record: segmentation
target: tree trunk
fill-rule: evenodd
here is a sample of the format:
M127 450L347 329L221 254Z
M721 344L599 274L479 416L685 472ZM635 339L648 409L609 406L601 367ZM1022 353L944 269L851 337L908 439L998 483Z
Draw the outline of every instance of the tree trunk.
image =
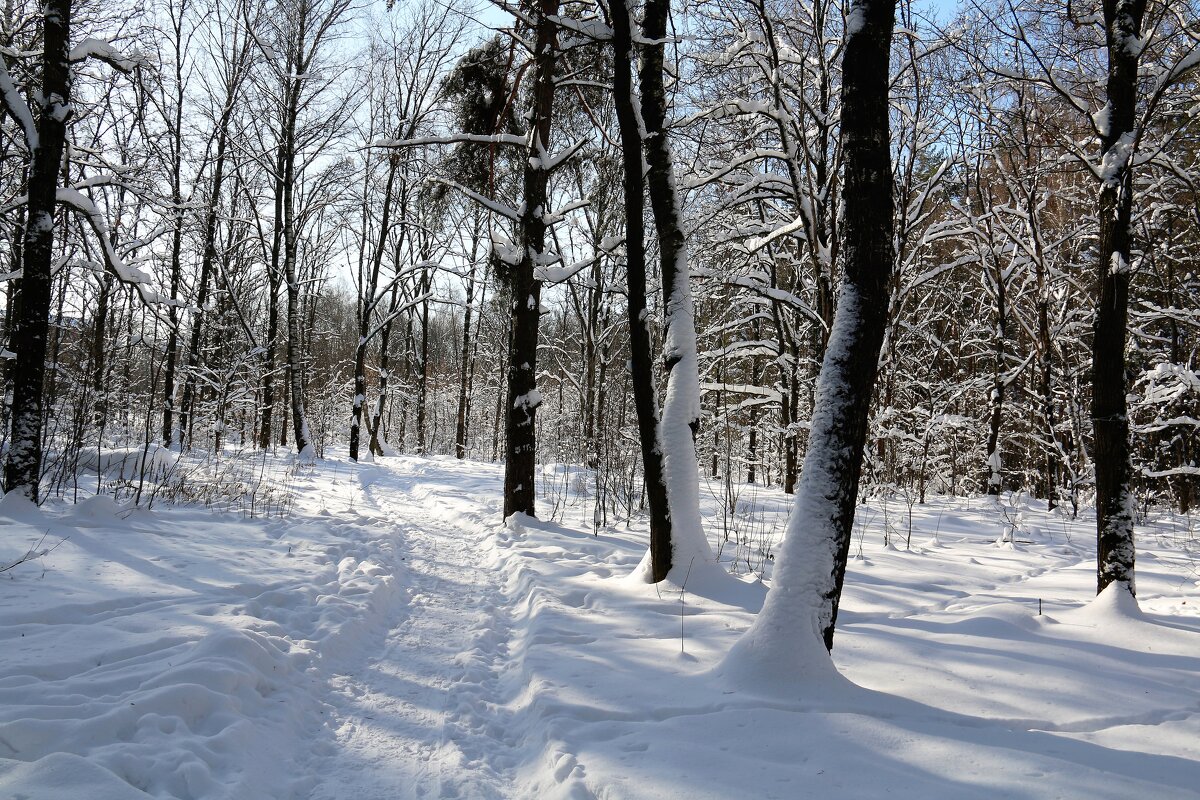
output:
M5 491L21 493L38 503L42 461L43 387L50 312L56 195L66 133L66 124L71 112L71 76L68 56L72 0L47 0L43 8L43 48L42 83L37 104L37 143L32 149L28 185L27 219L24 234L22 276L18 282L19 299L14 310L11 341L17 344L15 363L12 367L13 392L9 446L5 467Z
M282 174L280 178L282 201L283 276L287 295L286 314L287 339L286 348L286 369L296 455L301 458L309 457L311 453L310 436L304 410L304 393L303 388L300 289L296 263L298 244L295 215L295 191L296 129L303 76L287 75L284 79L286 83L284 116L280 143ZM295 53L289 62L298 69L303 56L305 45L303 33L305 21L303 16L298 24L299 36Z
M1038 299L1037 304L1038 326L1038 340L1039 388L1041 395L1043 416L1050 447L1044 458L1044 479L1048 510L1053 510L1058 506L1057 491L1058 448L1055 415L1055 403L1053 381L1053 343L1049 322L1049 296L1046 284L1046 269L1043 260L1039 258L1037 265Z
M268 320L262 383L262 412L259 435L260 448L269 449L273 441L273 415L275 404L274 382L279 331L279 297L281 285L280 263L282 247L283 195L281 183L283 151L281 147L276 157L274 216L270 262L268 269Z
M184 378L184 387L180 404L179 423L179 442L190 441L197 374L200 362L204 320L212 274L217 255L216 242L219 205L223 185L228 139L228 124L232 106L230 101L219 122L217 146L210 196L205 218L204 247L197 289L196 304L188 346L187 367Z
M1005 367L1005 343L1007 323L1006 290L1006 279L998 261L992 253L996 311L996 324L993 345L993 384L989 398L989 425L987 443L987 474L985 482L986 494L999 497L1003 487L1002 460L999 441L1003 415L1003 406L1006 384L1004 375Z
M1094 322L1092 415L1094 430L1094 457L1097 500L1097 589L1102 592L1111 582L1122 582L1134 594L1134 564L1135 560L1132 479L1126 399L1127 387L1125 354L1130 265L1133 182L1132 157L1136 139L1136 105L1141 26L1146 0L1104 0L1103 5L1109 63L1107 90L1109 118L1102 140L1102 180L1098 203L1099 225L1099 257L1095 287L1096 313Z
M393 321L389 310L389 319L384 323L380 336L379 392L370 428L371 437L370 450L373 455L380 456L385 455L383 443L387 439L383 434L383 416L386 407L390 376L390 344ZM389 309L395 309L398 301L399 289L398 283L393 283ZM399 247L395 252L395 260L397 271L399 263Z
M536 447L535 416L541 399L536 390L536 364L540 310L541 282L535 278L535 265L545 251L546 224L549 147L554 95L554 75L557 56L556 25L552 18L558 14L558 0L539 0L535 37L534 82L530 120L531 150L524 169L524 202L520 219L521 257L511 276L512 329L508 368L507 406L505 416L506 449L503 514L505 518L517 512L535 516L535 488Z
M6 355L0 361L0 368L3 374L3 397L0 403L0 426L6 436L10 429L14 364L12 358ZM8 353L15 353L18 346L14 337L15 327L15 313L19 305L17 298L19 294L20 280L13 280L6 295L4 314L4 339ZM23 251L24 232L27 218L27 206L22 206L16 213L11 236L10 271L16 272L22 268L24 258ZM28 182L29 164L22 171L19 193L24 194L28 193Z
M632 73L634 59L630 12L624 0L612 0L613 43L615 52L614 73L615 110L620 132L624 173L624 198L626 221L627 295L631 376L649 514L649 532L650 580L656 583L665 579L672 566L672 520L667 487L664 475L657 400L654 386L652 346L648 322L644 217L644 192L642 141L633 92Z
M667 487L671 523L672 567L677 570L689 570L694 562L711 562L714 558L702 527L699 510L699 468L695 444L700 419L699 378L693 303L679 198L675 186L672 153L665 124L667 103L664 81L665 44L670 13L670 0L648 0L645 6L643 28L644 47L639 71L648 193L658 236L664 309L664 366L667 377L659 429L662 445L664 482Z
M185 82L183 64L183 17L186 5L168 7L174 50L175 106L170 130L171 162L171 190L173 221L170 266L170 299L177 299L182 277L183 196L182 191L183 132L182 127ZM176 369L179 352L178 309L173 305L168 308L169 328L164 371L162 434L163 445L168 447L172 445L176 386Z
M94 338L92 352L92 389L95 399L94 421L98 429L102 432L106 423L108 410L106 384L106 335L111 301L113 293L113 278L108 273L98 276L98 289L96 307L94 318Z
M888 105L889 57L896 0L853 0L843 60L844 234L844 275L832 331L822 364L808 446L796 501L776 563L774 585L751 629L740 639L725 661L724 672L736 680L760 680L766 675L795 679L806 674L830 676L835 670L825 652L831 650L850 542L870 406L886 324L889 279L893 269L893 204Z
M473 232L469 272L466 287L461 355L461 368L456 420L455 445L455 456L459 459L465 459L467 454L468 418L468 397L470 373L473 362L471 342L471 328L476 275L479 237L477 227Z
M421 326L419 357L417 412L417 453L423 455L427 449L427 430L429 330L429 315L430 305L427 297L431 287L431 275L428 267L423 265L420 278L420 292L423 297L420 304ZM427 253L421 252L421 259L423 263L428 261Z
M757 479L758 451L758 405L751 405L747 412L749 416L747 482L754 485ZM762 370L759 356L753 355L752 363L751 385L759 388L762 381ZM761 341L761 329L760 322L756 319L752 325L752 335L757 347L757 342Z

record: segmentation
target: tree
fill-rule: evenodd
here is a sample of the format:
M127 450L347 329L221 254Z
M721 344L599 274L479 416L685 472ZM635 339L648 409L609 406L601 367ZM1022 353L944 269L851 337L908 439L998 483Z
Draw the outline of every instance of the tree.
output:
M822 652L831 650L850 543L871 398L887 320L889 280L894 267L892 182L888 93L890 47L896 7L895 0L853 0L847 21L842 90L842 132L845 170L844 273L830 339L821 370L809 446L786 536L776 560L774 586L750 630L739 640L724 662L725 673L738 680L809 670L819 673L832 668Z
M650 578L654 583L666 579L673 563L672 518L664 469L658 405L653 378L653 361L646 292L646 243L644 213L643 139L631 73L635 61L631 11L623 0L611 0L611 18L615 56L613 85L614 101L622 152L625 222L625 239L627 306L630 344L630 368L649 517Z
M70 48L72 0L49 0L42 9L41 82L33 96L36 115L14 87L6 68L0 75L0 99L7 114L17 121L23 133L29 159L21 276L17 283L9 340L16 353L12 374L11 433L4 474L5 491L21 492L36 502L40 497L43 450L44 384L51 304L57 204L65 205L81 216L95 235L106 268L123 281L143 285L148 276L125 265L109 237L106 224L98 208L75 186L60 186L59 176L72 115L72 65L94 57L125 73L133 70L136 63L120 54L111 44L91 37ZM90 185L116 181L111 177L91 178ZM144 299L158 300L157 296L140 285Z
M1093 388L1092 411L1097 503L1097 591L1103 591L1110 583L1119 582L1134 594L1134 507L1127 399L1126 353L1134 182L1133 156L1138 140L1136 113L1142 23L1147 0L1104 0L1103 9L1108 69L1106 116L1099 125L1101 156L1100 190L1098 199L1099 235L1094 293L1096 304L1093 335Z
M274 180L275 213L273 222L270 271L272 299L264 375L263 433L269 437L273 399L274 348L278 336L275 303L281 283L286 291L284 326L286 330L285 355L286 382L296 453L302 457L311 457L311 436L305 414L303 348L301 319L302 289L297 261L305 224L313 219L313 203L327 203L330 198L314 192L312 187L303 195L303 179L326 145L339 133L351 99L348 93L328 105L323 103L338 76L327 58L351 5L349 0L281 0L278 15L270 15L269 36L256 34L266 70L262 92L273 101L272 155L259 160Z
M560 9L557 0L537 0L534 18L533 70L528 121L529 155L524 170L523 202L517 222L519 249L508 275L512 318L509 353L505 432L506 441L503 514L505 518L515 513L535 516L536 412L542 400L536 386L538 328L540 319L542 282L536 277L535 268L545 261L548 202L548 184L551 167L550 135L553 118L558 29L554 19Z
M641 117L645 132L642 144L646 163L646 184L657 235L663 303L663 367L667 375L659 429L663 459L662 468L670 514L671 561L654 565L652 579L659 580L673 569L686 573L697 559L701 564L712 561L712 552L705 537L699 513L699 475L695 443L700 421L699 373L694 312L682 211L674 173L674 159L666 124L665 54L671 0L646 0L642 30L644 43L639 69L641 96Z
M389 276L384 269L389 243L400 249L409 238L423 235L425 220L413 220L409 201L421 180L428 176L428 160L426 152L383 151L385 166L382 193L377 185L375 151L368 150L364 156L360 224L356 245L359 254L356 280L359 296L357 307L359 339L354 358L354 390L351 405L349 458L358 461L367 390L367 352L381 333L390 332L391 321L417 303L428 307L428 291L423 286L414 300L400 301L398 285L409 277L409 270L394 269ZM421 6L402 29L393 29L389 38L378 37L372 44L372 64L377 71L368 90L369 115L366 139L370 144L384 132L398 139L413 139L436 110L437 86L442 81L462 30L454 24L449 8ZM373 451L379 450L377 418L371 426ZM421 266L423 278L428 276L428 266ZM374 201L380 201L377 222ZM381 386L381 403L386 388Z

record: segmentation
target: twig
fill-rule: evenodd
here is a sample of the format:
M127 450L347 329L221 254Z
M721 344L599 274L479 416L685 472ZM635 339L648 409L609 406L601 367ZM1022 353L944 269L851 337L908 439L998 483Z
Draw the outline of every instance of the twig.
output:
M69 537L65 537L51 547L39 550L39 549L49 534L47 530L35 544L30 547L25 554L16 560L4 566L0 566L0 573L6 572L22 564L46 555L59 547Z

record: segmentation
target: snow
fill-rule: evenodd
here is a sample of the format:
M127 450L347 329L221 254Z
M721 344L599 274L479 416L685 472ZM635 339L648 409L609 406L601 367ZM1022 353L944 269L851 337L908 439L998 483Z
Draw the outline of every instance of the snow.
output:
M541 405L543 398L540 391L534 389L527 393L519 396L514 401L514 408L523 409L527 411L531 411Z
M77 63L90 58L96 58L109 64L121 71L128 73L145 60L140 55L127 56L123 54L109 42L89 37L84 39L68 53L68 60L72 63Z
M1137 141L1136 132L1130 131L1122 134L1112 146L1102 154L1099 176L1102 182L1107 185L1116 185L1120 183L1128 165Z
M861 31L865 24L865 18L863 9L860 3L854 3L847 14L845 24L845 37L848 39Z
M124 477L133 477L142 474L165 473L176 463L178 454L155 443L142 447L116 448L82 448L79 457L79 468L89 471Z
M20 95L3 59L0 57L0 102L6 110L22 128L27 148L32 151L38 147L39 139L36 124L29 106Z
M0 564L8 564L39 543L48 552L0 575L0 797L372 800L376 798L1089 797L1193 798L1200 776L1200 587L1195 568L1200 538L1186 518L1156 512L1139 528L1138 599L1114 587L1095 598L1094 518L1069 519L1026 499L935 498L912 511L912 550L883 528L908 529L908 505L876 498L860 508L832 665L813 692L791 695L752 685L732 687L714 669L760 608L773 568L767 555L786 521L792 500L777 491L737 484L737 529L724 536L720 484L699 487L708 536L724 564L740 574L718 582L685 573L674 587L648 585L632 577L645 549L645 523L596 525L592 473L577 467L547 466L537 480L543 490L563 487L556 520L500 519L502 466L454 459L399 457L352 465L342 452L308 467L281 456L264 473L291 495L284 518L212 513L187 505L135 508L103 496L39 509L16 494L0 499ZM1020 547L995 546L1007 528Z
M1109 136L1111 111L1111 103L1107 103L1091 116L1092 121L1099 136L1104 137Z

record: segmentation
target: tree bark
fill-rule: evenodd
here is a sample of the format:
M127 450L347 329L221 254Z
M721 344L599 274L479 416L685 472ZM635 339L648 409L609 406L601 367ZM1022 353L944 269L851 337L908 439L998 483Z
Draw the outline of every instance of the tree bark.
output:
M349 447L349 458L358 462L361 436L361 427L366 397L366 355L370 337L372 316L378 301L377 294L383 256L391 223L390 218L395 177L400 161L398 154L392 154L389 158L388 174L385 186L379 233L367 276L362 287L359 315L359 337L355 351L354 374L354 394L352 406Z
M530 122L531 150L524 169L524 203L520 219L521 257L511 276L512 327L508 369L507 407L505 425L506 449L503 514L505 518L515 513L535 516L535 488L536 446L535 417L541 398L536 392L536 369L541 290L541 282L535 278L536 262L545 252L549 147L555 85L554 76L557 57L557 28L552 18L558 14L558 0L540 0L535 33L534 82Z
M432 283L432 277L428 266L422 266L420 278L420 293L425 298L420 301L421 331L420 337L417 406L417 454L425 455L427 448L428 385L429 371L428 361L429 351L429 315L430 307L428 296ZM422 263L427 263L428 259L427 253L421 252Z
M13 392L9 448L5 464L5 491L21 493L38 503L42 464L43 390L50 312L56 195L66 135L66 125L71 113L71 69L68 56L72 0L46 0L43 10L43 38L42 83L37 105L37 143L32 147L26 224L24 233L22 275L18 282L11 341L18 345L12 370Z
M1102 180L1098 203L1100 234L1096 282L1094 288L1096 306L1093 335L1093 386L1092 409L1097 507L1097 592L1114 582L1124 583L1133 594L1135 557L1131 459L1130 454L1125 350L1129 291L1133 182L1132 157L1136 141L1136 110L1140 33L1147 0L1104 0L1103 7L1108 57L1108 125L1101 138Z
M171 241L170 296L173 301L177 298L182 278L182 237L183 233L182 162L183 138L182 124L184 95L182 36L183 15L186 3L177 8L170 8L175 48L174 70L175 80L175 104L171 132L171 195L173 207L173 227ZM173 305L168 308L169 327L164 372L164 403L162 423L162 438L164 447L171 447L174 430L174 410L179 339L178 322L178 309Z
M277 355L279 328L279 297L281 285L280 265L282 246L283 194L281 184L283 151L281 147L276 155L274 214L270 260L268 268L268 319L262 383L262 412L259 435L259 444L262 449L269 449L273 442L273 415L275 404L275 390L274 381Z
M624 200L626 221L627 299L631 376L649 515L650 578L654 583L664 580L672 567L672 518L664 475L657 399L654 387L654 363L648 322L644 212L643 144L635 106L632 72L634 61L631 15L625 0L612 0L615 111L619 126L624 174Z
M465 459L467 454L468 420L468 399L471 369L473 364L471 328L476 277L479 237L477 226L472 233L472 243L464 309L463 332L460 363L461 367L456 419L455 446L455 455L457 459Z
M997 497L1001 494L1003 486L1002 459L1000 448L1000 435L1003 418L1003 407L1006 388L1005 373L1005 342L1007 330L1006 278L995 254L991 254L993 263L993 274L995 297L996 326L993 332L993 384L989 397L989 423L987 443L985 490L988 495Z
M95 400L94 422L100 431L104 430L107 420L108 409L106 385L106 338L111 301L113 294L113 277L106 273L99 276L96 306L94 318L94 337L92 351L92 389Z
M184 379L184 387L180 403L178 440L182 443L190 440L193 407L195 402L196 373L199 366L205 314L217 251L216 246L218 213L223 183L228 141L228 127L233 105L232 98L228 98L225 109L218 123L216 156L214 163L211 190L205 217L204 246L197 289L196 304L188 346L187 367Z
M305 414L303 389L300 288L296 265L298 246L295 213L295 190L296 130L299 113L299 103L304 77L290 74L283 77L285 84L285 100L280 143L282 173L280 180L282 203L283 275L287 298L285 319L287 328L286 357L286 370L296 455L302 458L310 455L310 436ZM302 6L302 14L297 23L297 41L295 51L289 60L295 71L302 72L308 67L305 61L307 6Z

